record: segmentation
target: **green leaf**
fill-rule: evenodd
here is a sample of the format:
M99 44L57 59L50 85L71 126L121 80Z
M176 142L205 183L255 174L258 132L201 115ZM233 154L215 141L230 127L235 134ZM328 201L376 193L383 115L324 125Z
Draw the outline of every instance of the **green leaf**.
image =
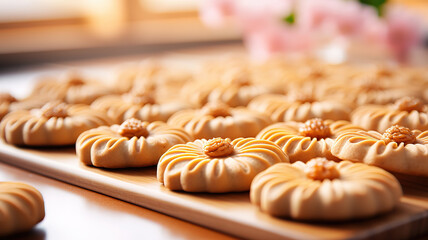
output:
M291 25L293 25L295 22L295 14L296 13L292 12L287 16L285 16L282 20L282 21L287 23Z
M382 16L383 14L383 9L385 5L387 2L387 0L357 0L362 4L363 4L371 6L376 10L379 16Z

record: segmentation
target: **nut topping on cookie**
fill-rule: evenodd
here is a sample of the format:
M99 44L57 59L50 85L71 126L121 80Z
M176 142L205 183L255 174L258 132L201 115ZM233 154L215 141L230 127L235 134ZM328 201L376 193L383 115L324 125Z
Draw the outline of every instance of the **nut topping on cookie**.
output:
M234 152L234 148L232 144L231 143L231 139L227 138L226 139L218 138L214 138L210 140L204 145L203 151L204 150L205 155L212 157L225 157L230 155Z
M399 143L410 144L414 143L416 141L416 137L412 131L408 128L397 125L394 125L386 130L384 134L382 136L382 141L383 139L386 143L393 142Z
M130 118L121 124L118 131L121 136L131 138L135 136L136 137L146 137L150 134L149 133L147 129L146 126L144 126L143 122L139 120L134 118Z
M155 100L153 94L149 92L145 91L134 91L130 93L125 95L125 99L126 99L133 104L139 105L143 106L147 104L155 104Z
M327 138L331 136L331 130L329 126L325 124L323 120L319 118L315 118L309 120L302 124L300 128L299 129L299 134L306 137L316 138L318 139Z
M404 97L400 99L398 99L395 103L395 108L400 111L405 111L410 112L414 110L415 110L419 112L423 112L424 108L424 104L423 103L420 99L412 97Z
M312 159L306 163L307 167L305 170L306 176L311 179L323 181L324 179L328 179L332 180L340 177L340 174L336 167L337 164L333 161L330 161L325 158L314 158Z

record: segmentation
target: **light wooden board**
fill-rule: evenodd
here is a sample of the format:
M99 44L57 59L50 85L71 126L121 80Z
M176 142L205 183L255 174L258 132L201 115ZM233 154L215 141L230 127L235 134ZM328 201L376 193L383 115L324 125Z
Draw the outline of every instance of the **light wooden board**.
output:
M340 223L317 223L299 222L271 217L261 212L249 202L249 192L226 194L194 194L170 191L156 180L156 167L134 169L112 170L100 169L84 166L78 161L73 148L63 148L49 149L45 148L35 149L18 148L0 142L0 160L13 165L104 194L210 228L240 237L252 239L354 239L377 238L381 239L404 238L409 238L428 233L428 178L418 178L406 176L398 176L403 186L405 196L401 199L401 203L397 209L391 213L370 219Z

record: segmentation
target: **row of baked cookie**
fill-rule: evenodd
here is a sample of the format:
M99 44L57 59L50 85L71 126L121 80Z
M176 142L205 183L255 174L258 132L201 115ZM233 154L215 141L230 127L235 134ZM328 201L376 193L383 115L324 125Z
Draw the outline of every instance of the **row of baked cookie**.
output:
M366 104L389 104L404 96L418 97L426 101L427 92L426 88L428 81L426 71L417 69L379 67L374 69L366 67L346 65L331 66L317 62L298 63L282 62L272 62L259 66L237 59L230 62L223 61L210 64L197 73L153 63L129 68L120 73L115 81L108 83L95 80L76 72L67 73L64 77L56 78L47 78L37 83L28 97L18 101L10 96L0 96L0 117L7 111L40 107L49 101L57 100L72 104L79 103L90 104L99 97L115 95L118 100L118 95L129 93L139 94L150 92L148 101L159 103L173 102L194 107L201 107L209 101L221 101L233 107L240 106L246 106L255 97L266 94L282 94L287 101L312 102L334 101L342 103L352 108ZM102 103L94 105L104 105L109 103Z
M347 162L336 163L323 158L308 159L308 163L297 162L291 165L287 154L275 143L268 140L249 138L238 138L234 140L218 138L207 140L203 139L182 143L176 144L161 154L162 149L153 145L164 136L165 144L169 144L166 134L166 125L159 123L145 123L135 119L126 121L122 126L115 125L109 128L102 127L84 132L79 138L76 145L76 151L82 163L99 167L123 167L155 165L157 156L161 155L157 168L157 179L169 189L190 192L208 192L219 193L251 190L250 193L252 202L271 215L310 220L344 220L371 216L391 210L399 201L401 194L400 184L392 175L378 168ZM335 129L340 128L345 132L353 128L343 123L337 123ZM309 133L313 130L307 123L304 131ZM186 141L184 132L180 132L181 140ZM313 149L308 149L308 157L313 156ZM302 192L312 191L311 195L301 195ZM342 211L332 212L332 208L338 208ZM325 136L317 135L321 142ZM311 211L314 206L318 211ZM152 141L147 135L151 134ZM149 160L150 155L154 158Z
M232 145L231 141L219 139L191 141L192 137L181 129L175 129L163 123L157 122L149 124L135 119L125 121L122 125L114 125L110 127L101 127L83 132L77 141L76 151L81 161L86 164L101 167L135 167L155 165L160 158L158 169L158 179L169 188L175 190L221 192L234 191L243 191L248 190L254 177L263 170L276 163L283 162L288 162L288 157L274 141L239 138L234 140ZM308 135L312 142L320 138L320 142L328 136L328 126L318 120L304 124L301 132ZM46 107L39 117L62 119L67 118L68 110L64 105L57 105L50 108ZM332 215L305 216L303 209L301 214L294 215L292 217L306 219L330 219L335 220L367 216L354 213L336 216ZM394 194L394 198L389 200L388 211L397 201L397 197L401 194ZM359 128L344 126L347 124L339 123L337 128L352 130ZM376 210L368 213L367 217L386 210L383 208L376 208ZM280 215L290 216L290 213L282 213L282 210L275 210L274 215ZM396 193L400 193L399 188L394 188ZM326 207L332 207L328 203ZM321 179L311 179L317 181ZM393 191L389 189L384 191ZM331 165L335 163L327 163Z

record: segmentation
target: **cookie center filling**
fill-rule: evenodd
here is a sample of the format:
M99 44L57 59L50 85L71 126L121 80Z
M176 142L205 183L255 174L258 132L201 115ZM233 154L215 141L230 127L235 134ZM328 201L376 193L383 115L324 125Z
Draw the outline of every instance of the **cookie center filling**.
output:
M310 93L301 91L298 91L290 93L290 100L297 102L304 103L312 103L317 101L317 100L313 93Z
M224 117L231 116L230 108L227 104L220 102L209 102L201 110L204 115L209 115L215 117Z
M80 86L85 84L85 82L81 76L77 73L70 73L68 77L66 82L67 86Z
M224 82L228 85L239 86L237 87L247 86L251 85L251 76L249 72L245 70L231 70L224 75Z
M394 74L393 70L391 68L384 66L378 66L375 72L375 75L378 77L392 77Z
M394 125L386 130L384 134L382 136L382 141L383 139L386 143L395 142L399 144L401 143L408 144L412 144L416 142L416 137L414 133L408 128L397 125Z
M139 120L134 118L130 118L122 123L119 128L118 132L121 136L129 138L136 137L147 137L149 134L145 124L143 122Z
M423 112L424 108L424 104L423 103L420 99L412 97L404 97L400 99L398 99L395 103L395 108L400 111L405 111L410 112L414 110L415 110L419 112Z
M204 146L203 147L203 153L210 157L225 157L230 155L234 153L234 148L232 144L231 143L231 139L227 138L226 139L219 138L215 138L208 140Z
M368 78L360 80L359 88L364 92L369 92L380 91L384 90L384 87L376 81L374 77L368 77Z
M148 92L133 92L126 95L125 96L125 97L130 103L143 106L147 104L155 104L155 100L153 94L152 94Z
M332 180L340 177L340 174L337 168L337 163L333 162L335 161L330 161L325 158L313 158L306 163L306 166L305 173L307 177L314 180L318 180L322 181L326 179Z
M15 102L18 100L10 94L8 93L0 93L0 103L10 103Z
M317 79L324 78L326 75L325 71L320 67L307 67L302 69L301 72L304 78L311 79Z
M329 125L325 124L323 120L319 118L315 118L307 121L300 126L299 130L299 134L302 136L313 138L321 139L331 137L332 134Z
M68 106L66 103L58 102L60 101L56 102L51 102L46 104L40 109L41 113L42 116L48 118L56 117L59 118L64 118L68 116L68 110L67 112Z

